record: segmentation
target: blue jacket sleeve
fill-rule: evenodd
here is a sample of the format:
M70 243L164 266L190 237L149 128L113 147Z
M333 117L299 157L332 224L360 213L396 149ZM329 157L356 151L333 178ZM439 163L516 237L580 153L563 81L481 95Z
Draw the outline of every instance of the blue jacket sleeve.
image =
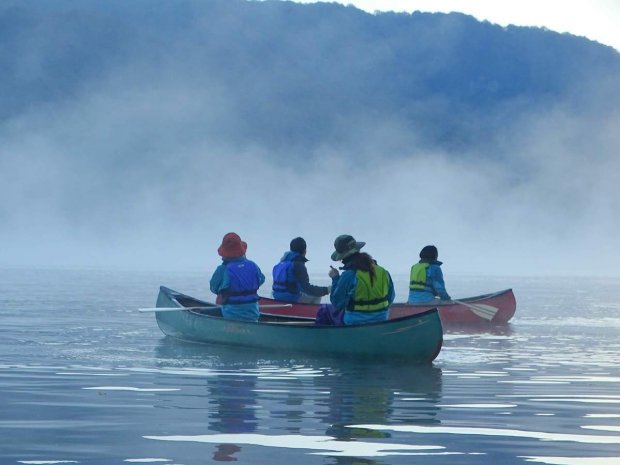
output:
M429 277L431 278L433 287L438 296L443 300L450 300L451 298L448 294L446 290L442 271L439 266L429 266Z
M226 271L226 267L222 264L217 267L211 278L210 283L210 290L215 294L220 294L222 290L229 287L229 280Z
M350 270L345 271L339 276L332 278L332 288L330 296L330 300L333 306L339 310L343 310L347 309L353 296L356 285L357 277L355 272Z
M395 299L395 291L393 281L390 274L386 271L389 281L388 300L390 306L394 301Z
M265 281L265 277L264 275L258 266L258 265L256 266L258 275L259 288Z

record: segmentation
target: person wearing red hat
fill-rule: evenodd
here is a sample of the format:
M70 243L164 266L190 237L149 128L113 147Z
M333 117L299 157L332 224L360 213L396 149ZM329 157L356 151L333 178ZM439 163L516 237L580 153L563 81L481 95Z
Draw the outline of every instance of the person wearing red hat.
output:
M264 283L265 278L257 264L245 257L247 249L247 243L241 240L240 236L232 232L225 235L218 249L218 253L222 258L222 264L217 267L210 280L210 290L221 298L222 304L222 313L225 318L250 321L258 321L259 316L258 295L258 289Z

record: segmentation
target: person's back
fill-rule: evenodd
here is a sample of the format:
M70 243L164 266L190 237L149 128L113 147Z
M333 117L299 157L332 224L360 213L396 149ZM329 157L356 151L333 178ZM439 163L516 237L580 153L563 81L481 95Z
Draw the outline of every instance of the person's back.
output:
M345 324L355 324L386 320L389 315L389 309L391 302L389 299L391 280L386 270L375 263L369 265L368 271L360 269L357 264L352 264L355 271L355 290L352 298L349 304L349 308L345 310L344 319ZM369 254L359 254L359 256L354 258L353 262L360 261L364 262L373 261Z
M290 251L285 252L279 263L274 266L272 272L273 279L272 294L274 299L293 302L297 302L301 295L301 286L295 277L293 272L294 266L294 262L299 256L299 254L295 252Z
M356 241L350 236L344 235L337 238L335 244L336 251L332 255L333 261L342 260L344 266L342 276L334 269L329 273L332 278L332 292L330 298L332 304L336 309L344 312L343 321L345 325L360 324L386 320L389 316L389 308L394 299L394 289L392 280L388 272L376 263L369 254L359 252L365 243Z
M289 251L285 252L279 263L274 266L272 271L273 279L272 295L274 299L285 301L307 303L319 303L322 296L329 294L329 287L321 286L315 286L310 284L308 274L305 263L309 260L306 259L306 243L303 238L297 237L291 241Z
M218 253L222 258L222 264L217 267L210 281L210 290L222 298L222 313L225 318L252 321L257 321L259 316L258 299L258 289L263 283L265 278L257 264L245 257L247 246L235 233L229 233L224 236L222 244L218 249Z
M435 246L430 245L424 247L420 252L420 261L411 267L408 303L426 303L434 301L437 296L442 300L449 300L451 299L446 290L443 275L441 268L442 262L438 261L438 252Z

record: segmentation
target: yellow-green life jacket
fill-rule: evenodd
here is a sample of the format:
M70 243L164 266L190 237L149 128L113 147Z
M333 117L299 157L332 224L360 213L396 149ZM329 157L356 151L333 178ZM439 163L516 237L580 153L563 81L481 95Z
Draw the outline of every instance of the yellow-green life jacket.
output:
M354 311L367 312L379 311L388 308L389 304L388 298L389 290L389 280L387 271L380 266L374 265L375 278L371 285L370 273L365 271L356 270L357 282L354 296L354 300L350 309Z
M421 291L428 290L433 291L427 285L427 270L430 264L426 262L420 262L412 266L410 274L410 284L409 288L412 290L416 290Z

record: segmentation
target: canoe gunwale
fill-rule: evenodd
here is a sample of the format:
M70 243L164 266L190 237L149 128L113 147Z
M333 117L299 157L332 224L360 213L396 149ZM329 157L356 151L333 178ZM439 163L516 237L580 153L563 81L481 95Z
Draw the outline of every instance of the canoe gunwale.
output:
M390 324L397 322L402 322L422 317L437 312L437 308L432 308L423 312L397 318L389 320L373 322L357 325L344 325L340 326L326 325L298 326L305 329L312 328L318 329L323 328L347 328L359 326L370 326ZM285 324L307 322L313 320L307 317L298 317L294 315L284 315L260 312L262 316L283 320L281 322L273 321L261 321L257 322L238 320L233 320L237 323L281 326ZM224 319L223 316L213 315L200 310L193 309L183 310L185 306L180 303L175 294L185 296L162 286L161 291L167 295L167 297L179 307L180 311L185 311L197 317L206 318ZM219 306L208 302L201 301L197 299L191 298L194 302L198 302L203 306L207 308L212 306L214 310L219 310ZM291 328L297 327L290 325Z
M457 299L457 300L468 303L474 303L482 300L486 300L497 297L510 292L514 292L512 288L507 288L502 290L485 294L461 298ZM415 303L411 304L406 302L394 302L392 306L424 307L428 307L430 303ZM432 307L437 307L450 306L454 305L454 301L443 301L439 300L436 302L432 302ZM320 304L304 303L295 302L295 306L305 307L308 308L316 307ZM277 302L281 301L265 296L260 296L261 300Z
M419 314L429 309L437 308L442 321L446 325L456 326L473 324L490 325L506 324L511 320L516 311L516 302L512 288L502 290L470 297L449 301L442 301L438 300L424 303L414 304L398 302L391 305L390 320L399 318L406 315ZM292 308L284 310L272 309L267 313L275 315L293 315L308 318L315 318L321 304L298 303L294 302ZM490 321L473 312L467 304L479 304L496 308L497 310ZM261 297L259 303L267 305L285 302L266 297Z

